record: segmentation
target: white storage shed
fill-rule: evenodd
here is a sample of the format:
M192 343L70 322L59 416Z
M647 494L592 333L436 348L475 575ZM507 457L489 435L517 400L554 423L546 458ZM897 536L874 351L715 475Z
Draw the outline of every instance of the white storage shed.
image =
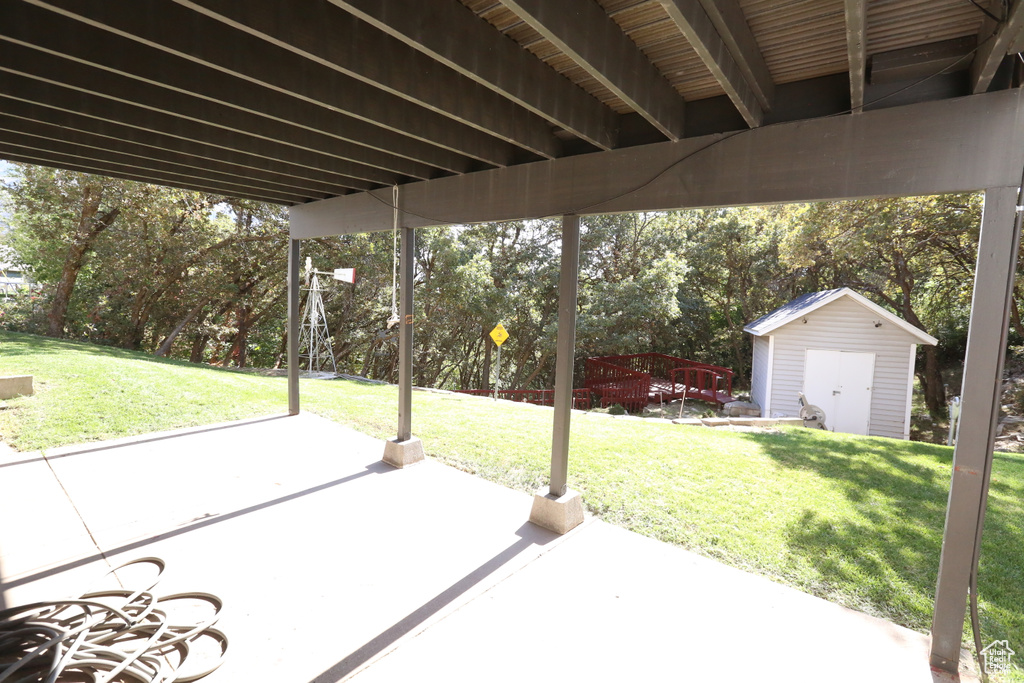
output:
M797 416L799 412L798 393L803 392L809 402L825 410L826 427L832 431L909 439L914 367L917 344L936 344L936 339L846 287L804 295L748 324L743 330L754 336L751 390L752 400L759 405L763 416Z

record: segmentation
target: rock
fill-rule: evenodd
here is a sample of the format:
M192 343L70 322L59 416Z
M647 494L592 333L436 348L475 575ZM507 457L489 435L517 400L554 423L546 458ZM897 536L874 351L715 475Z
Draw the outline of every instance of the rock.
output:
M724 405L722 414L727 417L761 417L761 409L756 403L740 401L734 401Z

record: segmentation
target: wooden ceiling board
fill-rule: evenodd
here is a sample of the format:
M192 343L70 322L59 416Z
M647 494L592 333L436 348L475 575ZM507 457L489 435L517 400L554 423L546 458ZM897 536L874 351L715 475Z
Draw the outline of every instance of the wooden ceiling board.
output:
M955 0L923 0L900 2L889 0L877 0L869 3L867 19L867 50L869 55L966 36L977 35L985 15L973 5Z

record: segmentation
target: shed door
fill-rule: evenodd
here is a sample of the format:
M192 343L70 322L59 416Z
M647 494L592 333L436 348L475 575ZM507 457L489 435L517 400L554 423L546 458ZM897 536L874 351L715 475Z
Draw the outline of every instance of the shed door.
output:
M806 350L803 390L808 402L822 408L826 416L826 426L830 431L867 435L869 430L874 360L874 353L863 353L827 350Z

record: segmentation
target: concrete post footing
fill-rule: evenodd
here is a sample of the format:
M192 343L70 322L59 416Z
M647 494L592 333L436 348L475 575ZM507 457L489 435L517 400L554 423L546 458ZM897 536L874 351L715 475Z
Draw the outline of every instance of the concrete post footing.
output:
M403 468L417 463L423 461L425 456L421 440L416 437L412 437L404 441L397 441L397 439L392 439L385 442L385 448L384 455L382 459L385 463L397 468Z
M34 393L33 388L33 376L29 375L23 376L10 376L0 377L0 400L4 400L22 396L30 396Z
M560 534L564 534L584 522L584 514L581 496L579 492L569 489L561 497L555 497L546 487L537 491L534 497L529 521L542 527Z

